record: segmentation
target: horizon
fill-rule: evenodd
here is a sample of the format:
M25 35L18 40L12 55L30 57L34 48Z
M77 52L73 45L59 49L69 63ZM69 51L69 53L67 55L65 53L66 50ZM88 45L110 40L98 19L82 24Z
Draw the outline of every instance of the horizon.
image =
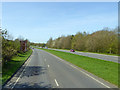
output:
M27 2L18 3L10 2L9 3L5 2L2 5L2 27L3 29L7 29L9 32L15 39L19 37L19 36L23 36L23 37L28 39L30 42L41 43L46 43L49 39L51 37L54 39L59 37L63 35L67 36L68 35L74 35L78 32L82 32L86 31L88 33L92 33L96 31L101 30L105 27L112 28L112 29L117 27L118 25L118 3L116 2L98 2L100 3L92 2L87 2L83 3L83 2L76 3L70 2L72 3L66 2L59 3L57 2L44 2L46 3L41 2L37 2L33 3Z

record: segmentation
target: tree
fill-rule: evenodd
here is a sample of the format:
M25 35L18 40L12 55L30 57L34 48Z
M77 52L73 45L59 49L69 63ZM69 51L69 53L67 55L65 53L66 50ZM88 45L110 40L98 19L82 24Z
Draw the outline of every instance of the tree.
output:
M1 39L2 37L2 63L4 67L4 63L10 61L13 56L20 52L20 40L18 39L13 40L9 34L8 33L6 29L5 30L1 30L2 34ZM29 48L29 44L30 45L28 40L27 46L28 44L28 48Z
M52 40L53 42L52 38L52 36L47 42L47 46L50 47L52 47Z
M106 30L103 29L103 30L92 33L89 37L86 42L86 47L88 51L96 52L109 53L117 53L118 47L117 48L118 44L117 34L114 33L114 31Z
M81 51L99 52L100 53L110 53L117 54L118 52L118 38L120 38L120 34L118 32L118 28L112 29L108 28L104 28L101 30L97 31L90 34L85 33L87 32L80 33L82 32L79 32L74 35L62 36L57 38L53 40L52 39L52 38L49 39L47 43L48 46L50 47L64 49L73 49ZM119 43L120 45L120 41L119 39Z
M66 49L71 49L72 37L72 35L68 35L68 36L64 38L63 48Z
M85 50L85 45L87 34L86 32L82 33L78 32L74 37L72 41L72 47L73 49L82 51Z

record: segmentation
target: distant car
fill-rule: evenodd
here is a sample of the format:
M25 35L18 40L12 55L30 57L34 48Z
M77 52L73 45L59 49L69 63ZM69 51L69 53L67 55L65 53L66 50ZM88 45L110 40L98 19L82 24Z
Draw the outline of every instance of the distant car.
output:
M75 52L75 50L71 49L70 52Z

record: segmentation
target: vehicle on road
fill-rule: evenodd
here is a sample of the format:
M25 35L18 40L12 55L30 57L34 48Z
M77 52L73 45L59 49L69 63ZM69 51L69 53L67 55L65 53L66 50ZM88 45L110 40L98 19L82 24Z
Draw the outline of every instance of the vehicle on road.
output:
M75 50L74 49L70 49L70 52L75 52Z

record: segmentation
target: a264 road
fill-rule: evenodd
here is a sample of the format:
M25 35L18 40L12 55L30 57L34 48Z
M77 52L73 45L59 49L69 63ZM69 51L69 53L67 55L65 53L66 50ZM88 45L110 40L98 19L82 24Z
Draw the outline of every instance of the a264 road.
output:
M5 88L115 88L115 86L107 82L102 79L95 76L67 62L57 57L42 50L36 49L35 50L34 48L33 53L31 56L22 67L14 76L4 87Z

